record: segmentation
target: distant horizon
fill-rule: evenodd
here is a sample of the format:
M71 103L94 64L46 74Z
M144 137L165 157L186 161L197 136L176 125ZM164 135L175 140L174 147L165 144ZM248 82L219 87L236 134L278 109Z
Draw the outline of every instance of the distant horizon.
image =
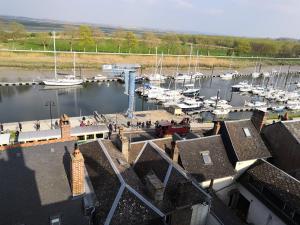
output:
M70 23L83 23L94 24L135 29L147 29L163 31L173 31L183 33L188 33L229 36L260 38L283 38L300 39L300 35L297 29L300 19L300 14L297 12L300 7L300 1L296 0L213 0L209 1L199 0L76 0L72 1L46 0L39 2L32 0L11 0L2 2L0 10L0 15L10 15L16 17L21 17L34 18L44 20L67 21Z
M85 24L91 26L104 27L116 29L132 30L149 32L170 33L184 34L195 35L219 36L231 37L242 38L247 38L268 39L287 39L300 40L300 37L299 39L291 37L278 37L256 36L243 36L226 34L216 33L210 33L194 31L182 30L178 30L164 29L152 27L128 27L120 25L106 24L102 23L98 23L79 21L75 21L61 20L49 18L41 18L24 16L12 15L0 14L0 20L1 22L1 18L6 17L19 19L22 18L30 20L42 21L47 22L51 22L59 24L67 24L76 26L85 25Z

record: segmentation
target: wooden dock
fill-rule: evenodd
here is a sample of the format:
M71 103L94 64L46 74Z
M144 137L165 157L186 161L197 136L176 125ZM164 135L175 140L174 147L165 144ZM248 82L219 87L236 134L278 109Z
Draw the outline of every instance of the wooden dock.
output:
M22 81L18 82L0 82L0 86L30 86L39 85L43 85L43 82L41 81ZM103 79L96 80L92 79L88 79L84 80L84 83L95 83L106 82L110 82L121 81L120 78L105 78Z

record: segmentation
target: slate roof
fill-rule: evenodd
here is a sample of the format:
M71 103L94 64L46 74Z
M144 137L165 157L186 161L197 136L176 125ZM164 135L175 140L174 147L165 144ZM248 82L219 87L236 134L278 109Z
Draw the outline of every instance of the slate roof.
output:
M134 162L137 157L142 149L144 145L147 141L142 141L138 142L135 142L130 144L129 161L130 163ZM170 136L169 138L165 138L157 139L152 140L153 144L154 143L162 149L165 150L165 148L170 149L171 149L171 145L172 139Z
M300 142L300 120L296 121L290 120L292 121L283 121L281 122L284 126L294 137L297 141L299 144Z
M227 137L223 134L226 138L230 139L229 141L232 145L233 149L238 161L244 161L254 159L266 158L271 156L261 137L259 133L249 118L248 120L228 121L224 121L225 129L228 135ZM243 128L247 128L250 132L251 136L249 137L246 136ZM222 129L224 129L224 125L223 127Z
M134 169L137 174L142 181L144 181L147 174L152 170L165 186L164 200L161 204L157 205L164 213L168 213L173 211L178 207L184 207L205 202L209 204L210 198L195 182L190 179L182 168L178 165L173 163L171 159L155 144L151 141L148 141L143 148L136 160L134 164ZM179 189L183 189L183 193L179 194Z
M255 193L262 199L267 199L267 203L271 204L271 207L276 208L275 212L283 212L284 208L288 210L288 213L291 213L294 209L300 216L300 182L294 178L278 168L268 162L264 160L258 160L255 164L248 169L239 179L239 180L244 186L256 191Z
M177 141L176 143L178 147L179 152L181 161L184 168L191 175L199 182L207 181L207 180L233 176L235 173L234 169L228 158L222 139L220 135L211 136L189 140ZM203 158L200 153L203 151L208 151L211 159L213 164L205 164Z
M82 207L82 198L72 199L72 195L69 183L68 175L70 166L68 161L70 152L73 152L74 146L74 142L66 142L62 143L36 146L37 147L18 148L0 152L0 219L0 225L17 224L44 225L49 225L49 220L50 216L60 215L64 225L83 225L88 224L88 220L84 217Z
M143 196L143 185L138 178L123 156L110 141L101 140L80 145L80 149L85 159L86 167L100 205L96 211L96 220L98 224L128 224L132 225L143 224L160 224L162 221L163 213Z

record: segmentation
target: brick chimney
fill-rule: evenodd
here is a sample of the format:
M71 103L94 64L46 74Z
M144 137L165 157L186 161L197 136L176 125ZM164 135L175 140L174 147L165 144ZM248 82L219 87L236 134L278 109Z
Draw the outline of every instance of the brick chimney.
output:
M261 110L255 109L251 118L251 120L256 129L260 132L263 127L265 122L266 122L267 114L267 112Z
M125 158L128 163L129 161L129 150L130 146L129 148L130 144L128 138L125 136L120 136L119 139L120 137L121 145L121 149L122 153Z
M151 198L157 203L162 201L163 200L165 188L163 184L156 175L153 171L151 171L145 176L146 186L146 187Z
M212 122L214 123L214 126L212 130L212 135L216 135L219 134L221 126L221 121L217 120Z
M71 137L70 132L71 128L69 118L66 114L63 114L60 119L61 136L62 139L67 139Z
M176 163L178 163L179 155L179 150L177 145L175 141L173 147L172 145L173 149L173 153L172 160Z
M190 199L187 198L188 195L190 195L191 189L192 185L193 186L191 181L189 180L182 180L178 182L176 186L176 193L174 195L175 204L178 206L182 206L188 204L190 204Z
M73 153L71 155L71 183L72 195L75 196L81 195L84 194L85 191L84 186L84 159L79 149L77 144L75 144L75 148Z

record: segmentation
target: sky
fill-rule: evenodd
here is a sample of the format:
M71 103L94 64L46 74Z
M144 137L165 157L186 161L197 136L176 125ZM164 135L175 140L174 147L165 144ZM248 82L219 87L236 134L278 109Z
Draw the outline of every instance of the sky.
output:
M173 31L190 32L208 34L228 35L254 37L269 37L273 38L286 37L300 39L299 25L300 19L300 0L0 0L0 15L24 16L34 18L59 20L71 22L82 22L99 24L104 25L119 26L131 28L146 28Z

